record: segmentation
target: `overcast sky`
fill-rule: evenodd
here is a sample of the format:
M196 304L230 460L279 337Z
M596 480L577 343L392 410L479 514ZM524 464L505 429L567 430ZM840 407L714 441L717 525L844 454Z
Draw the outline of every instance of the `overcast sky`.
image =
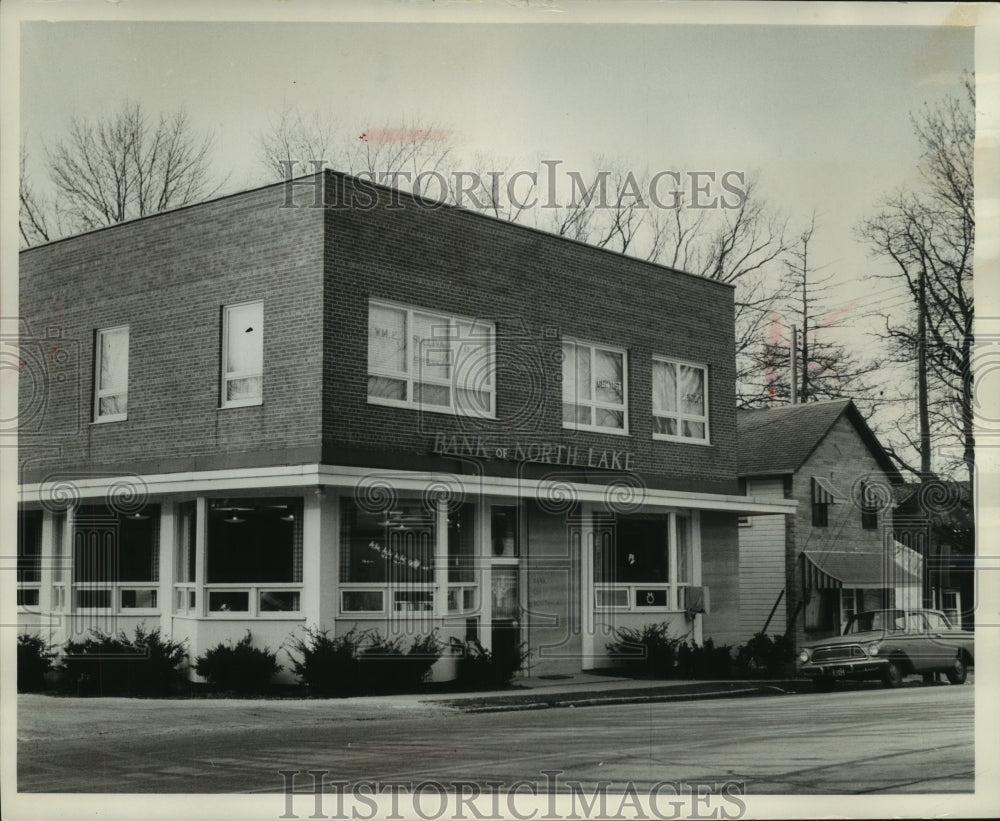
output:
M321 114L340 124L349 140L369 128L415 120L447 130L460 158L483 152L505 160L503 169L536 168L539 159L561 160L561 170L591 170L597 154L618 160L637 174L662 170L760 173L760 192L798 234L816 210L818 226L810 248L810 260L838 283L827 306L859 343L874 324L859 318L874 307L903 308L909 301L900 284L870 281L871 272L889 269L852 236L854 225L874 212L880 198L915 181L919 153L909 116L923 105L960 92L963 72L974 70L974 29L951 26L835 26L576 23L209 22L75 21L22 23L20 46L20 131L31 158L29 171L36 186L45 187L44 149L64 134L71 115L93 116L111 113L127 98L141 102L151 113L185 107L196 129L216 134L214 165L233 191L267 181L259 157L259 135L286 105Z
M122 21L22 23L19 64L12 66L9 47L4 59L5 127L10 130L18 112L10 87L19 88L19 129L33 158L30 170L37 186L44 182L42 141L52 145L64 132L70 115L106 115L130 97L155 112L185 106L196 128L217 134L215 164L234 190L260 182L256 137L284 104L332 115L350 131L415 119L447 129L465 157L481 151L532 164L539 158L562 160L568 168L587 168L598 153L642 170L760 171L762 193L799 231L815 208L819 218L812 258L840 280L839 303L856 311L878 301L901 305L901 295L865 277L877 267L852 235L853 226L873 212L880 197L914 181L918 152L909 114L947 94L960 93L962 73L975 68L974 30L942 23L971 23L988 12L923 4L775 4L764 9L757 3L644 4L662 20L751 19L866 21L852 26L605 24L601 19L637 19L635 4L500 0L450 3L400 2L364 7L379 19L441 17L465 21L451 24L138 22L126 20L152 8L159 16L254 15L289 18L303 11L321 17L340 4L212 2L25 2L30 14L59 18L86 13ZM1000 176L992 165L992 175L977 179L977 276L995 270L999 231L982 229L1000 208L982 195ZM3 270L16 271L16 198L7 173ZM977 464L995 471L999 450L983 448ZM10 132L3 148L5 169L17 167ZM981 527L995 527L998 507L981 510ZM930 26L867 26L868 21L914 22L919 19ZM984 71L981 53L977 82L1000 77L996 66ZM6 460L7 488L16 485L15 465ZM481 12L510 22L477 24ZM5 2L8 39L13 3ZM980 722L989 705L976 704ZM986 289L977 281L977 301Z
M416 120L446 128L462 156L484 151L532 168L539 157L564 161L563 169L589 169L596 154L617 158L636 171L760 171L762 193L799 228L816 208L818 220L813 259L844 282L854 282L872 267L850 229L871 212L880 197L913 180L918 153L909 116L925 102L959 91L962 73L975 68L971 28L687 25L514 25L307 23L34 22L23 25L21 44L21 131L35 164L43 159L42 145L64 133L69 116L107 114L128 97L155 111L185 106L196 128L217 133L215 160L220 173L231 173L230 187L242 188L259 182L258 135L285 104L331 116L350 133L389 123ZM40 165L31 166L36 184L45 181Z

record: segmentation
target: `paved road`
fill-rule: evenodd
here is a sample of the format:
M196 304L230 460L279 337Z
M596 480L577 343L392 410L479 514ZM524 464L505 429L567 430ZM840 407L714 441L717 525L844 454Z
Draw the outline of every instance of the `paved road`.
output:
M912 792L966 792L974 789L973 686L915 686L896 691L861 688L843 692L490 714L465 714L414 699L329 701L183 701L87 700L20 696L18 762L19 790L30 792L164 792L168 793L275 792L282 790L281 770L329 770L331 779L418 782L425 779L511 782L525 778L545 785L544 770L559 770L562 781L634 783L637 789L665 780L744 781L749 794L786 794Z

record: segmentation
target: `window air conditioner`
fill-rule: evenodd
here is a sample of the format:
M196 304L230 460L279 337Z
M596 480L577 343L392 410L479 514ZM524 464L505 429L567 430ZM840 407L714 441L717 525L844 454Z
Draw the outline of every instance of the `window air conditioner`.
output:
M710 613L709 600L709 588L706 586L687 586L683 588L683 606L688 615L693 617L697 613Z

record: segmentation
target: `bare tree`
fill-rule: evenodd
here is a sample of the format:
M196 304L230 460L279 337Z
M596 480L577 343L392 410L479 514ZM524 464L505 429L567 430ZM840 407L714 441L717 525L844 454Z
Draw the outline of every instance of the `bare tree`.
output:
M290 174L304 174L326 167L364 177L372 181L433 199L452 201L455 194L451 180L445 172L454 150L450 130L416 121L361 127L348 130L321 113L285 107L258 137L259 158L268 176L283 180Z
M904 284L910 302L902 320L885 313L883 337L891 343L899 360L918 360L916 436L907 437L920 454L920 476L932 473L931 453L950 443L958 444L971 481L974 477L975 456L973 375L974 317L973 269L975 227L973 162L975 137L975 94L972 76L965 76L963 96L952 96L924 109L911 120L922 151L920 169L922 184L914 190L901 190L884 200L880 212L857 227L859 236L868 243L874 256L888 260L893 267L886 277Z
M258 137L258 156L267 176L283 179L287 176L286 168L291 168L294 175L301 168L301 173L307 173L314 168L313 163L318 162L329 167L336 167L345 162L344 136L330 118L315 112L304 112L296 107L286 106L270 120L267 127Z
M211 166L212 136L195 134L183 109L156 116L148 114L139 103L127 101L110 117L72 118L66 138L59 140L47 155L50 176L70 230L87 230L117 223L205 199L218 191L222 183L212 181Z
M847 315L827 308L834 275L821 273L826 266L817 266L811 255L811 246L816 230L816 213L788 251L785 262L788 293L783 332L779 340L771 339L765 349L765 365L773 375L770 387L770 400L791 401L790 353L794 343L796 352L798 380L796 387L797 401L801 403L823 399L852 398L870 415L870 399L875 392L870 382L871 375L882 367L877 359L864 358L835 337ZM788 329L793 324L799 331L794 341L789 338Z
M29 247L48 241L58 235L57 216L52 208L35 189L31 181L27 167L28 155L23 143L20 149L19 176L19 227L22 247Z
M737 402L741 407L762 404L772 398L765 371L765 354L772 313L779 308L786 293L780 274L782 259L787 250L786 223L759 194L759 176L750 177L735 208L723 209L709 216L708 209L692 207L684 190L675 190L670 203L652 201L649 174L634 174L624 164L598 157L595 164L600 170L589 185L577 184L564 206L557 210L548 230L588 243L663 264L735 286L735 312L737 368Z
M476 153L469 164L452 173L453 188L450 199L456 204L510 222L521 222L533 209L533 205L537 200L538 172L524 169L525 173L514 176L508 171L516 165L511 158L482 153Z
M675 258L681 257L693 273L735 286L736 365L737 369L737 402L740 407L757 406L775 400L774 372L768 370L769 335L774 329L773 315L780 309L787 292L787 285L781 277L781 264L790 246L786 238L787 223L760 194L759 174L747 179L736 209L725 209L713 222L707 219L703 210L685 225L679 213L676 219L676 227L667 246Z

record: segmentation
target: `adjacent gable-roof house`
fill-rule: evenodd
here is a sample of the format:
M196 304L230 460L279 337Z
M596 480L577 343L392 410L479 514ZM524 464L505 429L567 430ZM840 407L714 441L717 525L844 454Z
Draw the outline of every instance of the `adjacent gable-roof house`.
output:
M904 603L920 604L920 572L913 569L920 557L892 541L892 488L903 479L852 401L836 400L738 412L738 472L747 495L777 496L798 501L797 513L783 517L744 517L740 530L740 577L741 631L747 636L762 630L770 634L788 632L798 641L839 633L850 614L859 610Z

